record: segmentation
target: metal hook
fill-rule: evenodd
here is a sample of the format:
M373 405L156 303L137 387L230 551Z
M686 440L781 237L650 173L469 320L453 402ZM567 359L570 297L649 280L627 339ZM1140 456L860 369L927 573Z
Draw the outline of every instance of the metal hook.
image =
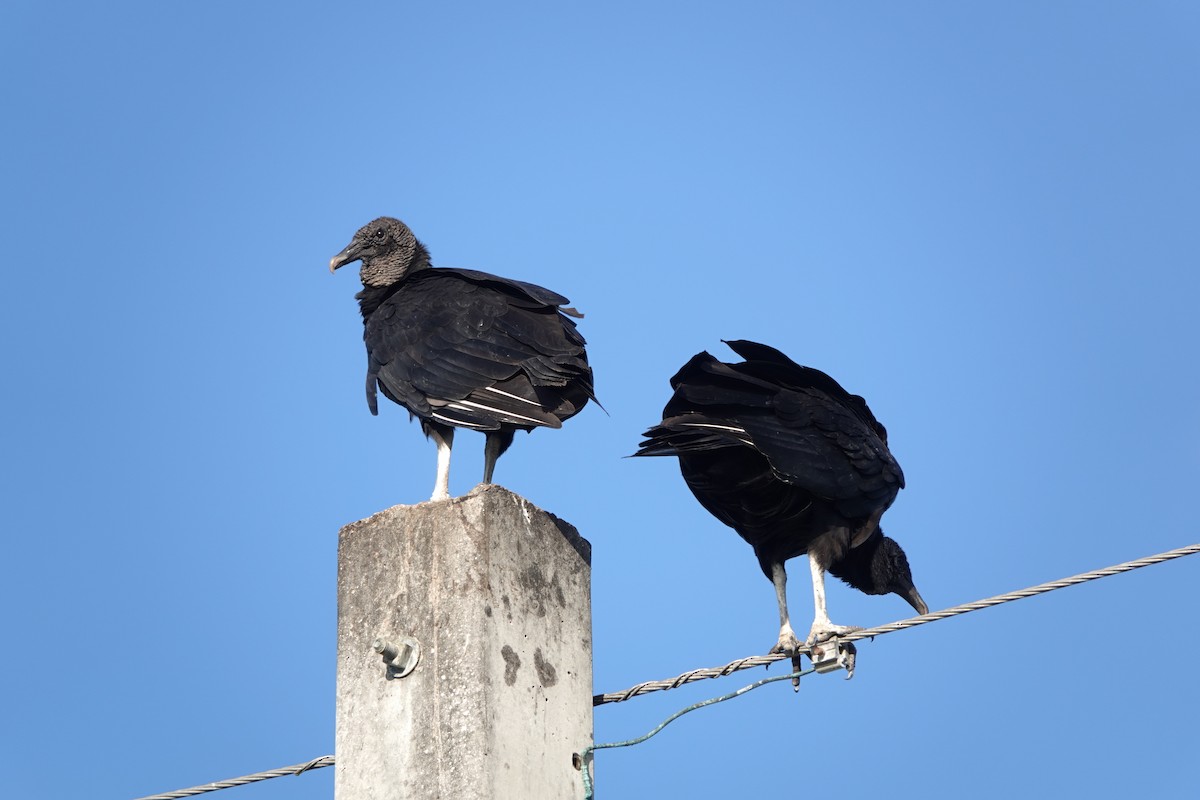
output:
M381 655L387 668L386 679L391 680L405 677L410 674L420 660L420 646L415 638L408 636L401 636L398 645L382 638L374 639L373 646L374 651Z

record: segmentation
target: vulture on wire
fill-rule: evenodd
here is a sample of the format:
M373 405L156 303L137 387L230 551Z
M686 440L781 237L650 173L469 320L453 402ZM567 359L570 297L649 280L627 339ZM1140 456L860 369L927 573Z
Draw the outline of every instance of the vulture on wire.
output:
M584 340L569 317L581 317L564 296L535 285L472 270L431 267L428 250L402 221L382 216L358 230L348 246L330 260L330 271L359 260L363 290L356 295L364 321L367 356L366 395L371 414L378 414L377 390L421 420L422 430L438 445L437 476L431 501L449 498L449 462L455 427L462 427L486 433L483 483L491 483L495 462L512 442L516 431L544 427L558 428L594 398L592 371L587 360Z
M677 456L684 480L701 505L753 546L762 570L774 585L780 616L780 637L771 652L794 654L799 645L787 613L785 560L807 553L812 574L815 617L807 642L811 644L855 629L832 624L825 606L824 573L828 571L866 594L898 593L921 615L929 611L913 582L906 554L894 540L884 536L878 522L904 484L902 471L887 447L886 432L860 396L849 394L828 374L797 364L776 349L749 341L726 342L745 361L724 364L705 351L694 356L670 381L675 392L664 409L662 423L646 432L636 456Z

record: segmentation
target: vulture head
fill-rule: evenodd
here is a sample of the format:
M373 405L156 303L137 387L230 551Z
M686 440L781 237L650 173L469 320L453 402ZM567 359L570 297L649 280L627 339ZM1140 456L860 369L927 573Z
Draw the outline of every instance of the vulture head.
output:
M364 286L374 287L391 286L404 279L410 272L429 266L429 253L403 221L388 217L380 217L359 229L345 248L330 260L331 273L350 262L361 261L360 277Z
M833 563L829 568L830 572L858 590L870 595L895 594L907 601L919 615L928 613L928 607L915 586L906 554L896 541L878 532L863 544L850 549L842 560Z

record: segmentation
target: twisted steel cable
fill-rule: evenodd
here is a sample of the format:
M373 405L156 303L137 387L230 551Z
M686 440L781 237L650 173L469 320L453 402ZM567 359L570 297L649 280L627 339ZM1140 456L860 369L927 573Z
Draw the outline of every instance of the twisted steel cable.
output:
M861 629L837 638L841 641L853 641L873 637L1021 599L1160 563L1200 552L1200 544L1193 544L1158 554L979 600L872 628ZM623 691L594 695L593 706L624 701L643 694L670 689L701 680L722 677L741 670L762 666L791 657L781 653L743 658L720 667L691 670L671 679L644 682ZM796 654L810 655L810 647L802 646Z
M305 763L247 775L180 790L138 798L136 800L176 800L214 791L225 789L287 775L297 775L313 769L331 766L335 763L334 756L324 756Z
M1200 543L1131 561L975 601L880 626L855 631L840 637L840 641L855 641L901 630L1126 572L1200 552ZM720 667L692 670L671 679L645 682L623 691L593 696L593 706L624 701L640 695L674 688L700 680L721 677L743 670L766 665L793 657L780 654L744 657ZM313 769L331 766L335 763L334 756L325 756L304 763L174 791L142 797L135 800L176 800L287 775L297 775ZM736 696L765 683L786 679L794 675L781 675L746 687L724 697L702 702L674 715L644 738L648 738L678 716L696 708ZM809 655L812 648L805 646L800 648L796 655ZM602 746L609 747L635 743L639 740Z

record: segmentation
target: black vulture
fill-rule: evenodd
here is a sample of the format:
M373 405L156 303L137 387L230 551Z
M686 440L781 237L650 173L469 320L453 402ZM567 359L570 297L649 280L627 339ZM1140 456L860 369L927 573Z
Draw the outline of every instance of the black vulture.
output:
M582 317L563 296L536 285L467 269L432 268L428 250L402 221L382 216L356 231L349 245L330 260L330 271L359 260L363 290L356 295L364 321L367 356L366 395L371 414L378 414L377 389L421 420L422 429L438 446L438 468L432 500L448 499L449 459L456 426L486 433L483 483L491 483L495 462L511 444L516 431L544 427L558 428L595 396L584 341L570 317Z
M723 364L706 351L695 355L670 381L675 392L663 410L663 423L647 431L636 456L677 456L683 477L700 504L752 545L764 575L774 584L780 616L780 634L772 652L793 654L800 645L788 620L785 560L807 553L812 574L815 616L808 638L809 644L856 629L832 624L827 612L824 589L825 570L866 594L898 593L921 615L929 610L914 585L906 555L897 542L884 535L878 522L905 483L901 469L888 449L886 432L860 396L849 394L833 378L818 370L799 365L774 348L745 340L725 342L745 361Z

